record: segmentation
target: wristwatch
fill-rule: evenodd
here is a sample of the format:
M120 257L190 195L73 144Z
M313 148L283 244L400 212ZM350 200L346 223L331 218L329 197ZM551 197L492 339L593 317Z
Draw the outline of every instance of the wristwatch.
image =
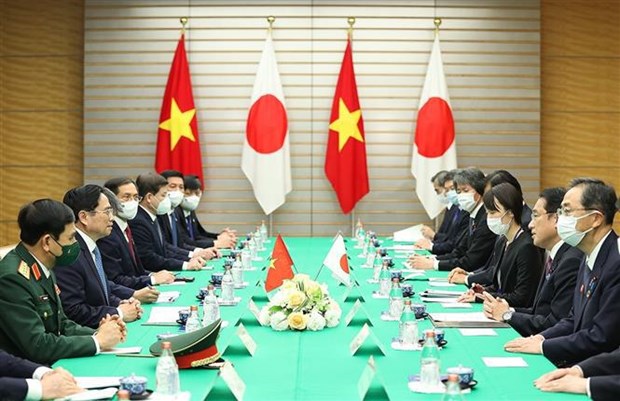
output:
M510 321L513 315L514 311L510 310L509 310L505 312L504 312L502 316L503 321L508 322Z

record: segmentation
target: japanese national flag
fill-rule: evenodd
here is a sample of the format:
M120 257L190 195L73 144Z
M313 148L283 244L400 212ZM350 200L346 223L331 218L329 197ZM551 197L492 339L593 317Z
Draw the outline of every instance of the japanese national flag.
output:
M347 255L344 240L341 234L338 234L333 243L328 253L323 262L323 265L329 269L337 280L343 284L348 285L350 284L350 275Z
M246 126L246 135L243 147L242 162L242 170L250 182L257 200L266 215L270 214L285 202L285 197L292 189L287 115L282 88L270 32L269 33L262 54L255 80Z
M416 193L426 212L430 218L435 218L444 208L437 197L430 179L441 170L451 170L457 168L457 161L454 123L442 61L438 34L436 34L432 49L420 100L413 149L411 172L416 179Z

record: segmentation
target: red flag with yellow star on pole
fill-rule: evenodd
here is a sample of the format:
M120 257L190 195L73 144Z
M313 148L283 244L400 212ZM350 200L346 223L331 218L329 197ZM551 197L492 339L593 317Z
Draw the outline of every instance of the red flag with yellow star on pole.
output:
M179 40L171 67L162 103L158 133L155 166L155 171L160 172L170 169L178 170L186 175L190 174L195 175L203 182L202 161L197 125L196 110L194 104L190 74L184 43L184 33Z
M327 149L325 163L325 173L337 195L342 212L347 215L355 206L357 202L369 192L369 188L363 120L358 97L352 56L351 39L349 35L333 101L332 110L330 120Z
M292 279L294 275L292 268L293 263L286 246L280 234L278 234L272 253L270 263L267 269L267 276L265 282L265 289L267 293L281 286L285 279Z

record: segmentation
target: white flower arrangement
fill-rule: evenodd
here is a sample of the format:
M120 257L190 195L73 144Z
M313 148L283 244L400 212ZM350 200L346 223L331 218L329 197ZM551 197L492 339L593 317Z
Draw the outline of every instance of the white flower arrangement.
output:
M309 276L304 274L297 274L290 280L285 280L280 288L273 296L268 304L261 309L259 316L261 326L270 326L274 331L295 330L302 331L307 329L313 331L319 331L327 327L336 327L339 323L342 312L339 306L329 295L327 286L311 280Z

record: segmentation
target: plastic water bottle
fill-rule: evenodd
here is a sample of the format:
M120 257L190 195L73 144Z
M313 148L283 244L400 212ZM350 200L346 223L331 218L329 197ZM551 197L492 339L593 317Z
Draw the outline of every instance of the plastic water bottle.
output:
M377 249L373 263L373 278L376 282L379 278L380 272L382 268L383 264L383 261L381 257L380 249Z
M391 289L391 275L389 269L385 263L380 271L379 278L379 291L380 295L384 296L388 296Z
M185 328L185 332L188 333L195 331L201 328L202 327L198 314L198 308L196 305L192 305L191 307L190 305L190 314L186 322Z
M247 240L241 254L242 266L244 270L250 270L252 267L252 256L249 247L249 243Z
M440 374L439 376L440 366L439 350L435 340L435 334L434 330L427 330L425 333L425 340L421 354L421 360L420 381L424 386L433 387L440 385Z
M360 236L364 236L363 224L362 223L360 218L358 218L358 220L356 224L355 234L354 234L356 239L359 239Z
M219 305L215 293L215 289L213 285L209 285L207 288L207 294L203 300L203 326L206 326L216 321L220 316Z
M257 253L257 247L256 240L253 235L250 234L251 237L249 241L249 248L252 260L258 260Z
M230 302L234 301L234 283L232 275L230 266L226 266L225 272L222 278L221 289L221 297L222 301L226 302Z
M392 318L396 319L400 319L401 315L403 311L404 305L403 295L398 278L392 278L392 286L389 295L389 313Z
M231 271L234 285L237 288L242 288L244 283L243 278L243 271L242 267L241 254L237 254L235 260L232 265Z
M179 374L178 367L173 355L170 342L162 342L162 353L158 360L156 370L156 392L166 398L173 399L177 396L180 390Z
M263 242L261 233L260 232L260 228L261 227L257 226L255 231L253 235L254 239L255 239L257 251L261 251L264 250Z
M418 327L416 318L414 312L412 308L411 300L404 300L404 308L402 313L400 317L399 332L399 338L403 345L411 346L415 345L418 339Z
M263 243L266 243L268 240L268 231L264 220L262 220L260 228L261 237L263 241Z
M367 252L366 261L364 267L368 268L372 268L374 266L374 262L377 255L378 254L374 251L369 251Z
M464 397L461 393L460 383L460 379L458 375L454 374L450 374L448 377L448 382L446 387L446 391L443 396L442 401L464 401Z

